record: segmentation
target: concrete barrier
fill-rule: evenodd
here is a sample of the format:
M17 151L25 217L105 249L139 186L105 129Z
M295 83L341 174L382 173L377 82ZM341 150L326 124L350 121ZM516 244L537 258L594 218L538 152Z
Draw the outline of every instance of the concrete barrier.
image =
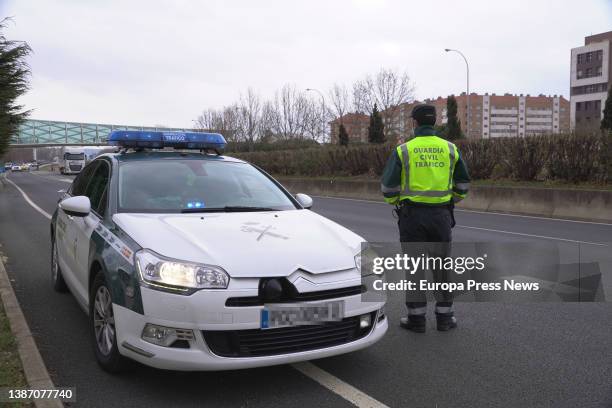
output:
M456 206L459 208L473 210L519 214L600 222L612 223L612 191L525 187L472 186L469 197ZM382 201L379 181L359 181L351 180L279 178L280 182L293 193L301 192L315 196L327 196Z

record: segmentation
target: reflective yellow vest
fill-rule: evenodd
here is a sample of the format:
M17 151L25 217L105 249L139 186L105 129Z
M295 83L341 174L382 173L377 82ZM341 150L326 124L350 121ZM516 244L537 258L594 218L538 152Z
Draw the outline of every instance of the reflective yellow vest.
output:
M400 202L407 199L415 203L442 204L450 202L453 196L452 186L453 182L453 172L459 156L457 148L453 143L436 136L418 136L397 147L397 152L402 164Z

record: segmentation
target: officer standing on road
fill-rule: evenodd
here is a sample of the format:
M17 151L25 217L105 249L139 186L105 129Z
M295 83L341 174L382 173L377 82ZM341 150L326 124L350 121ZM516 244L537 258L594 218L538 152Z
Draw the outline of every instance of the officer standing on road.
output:
M413 108L411 116L415 124L414 138L398 146L391 155L385 167L381 183L381 188L385 201L397 207L400 242L433 242L438 244L427 244L430 256L447 256L450 252L451 230L455 223L453 213L454 203L465 198L469 188L470 180L466 166L454 144L437 136L434 127L436 120L435 106L422 104ZM408 316L401 319L401 327L419 333L426 332L426 298L424 293L420 293L415 300L414 294L407 298ZM436 309L437 329L441 331L451 330L457 326L453 311L453 301L451 293L444 293L441 298L437 296ZM434 280L439 281L447 281L444 271L434 271ZM431 251L437 245L439 249Z

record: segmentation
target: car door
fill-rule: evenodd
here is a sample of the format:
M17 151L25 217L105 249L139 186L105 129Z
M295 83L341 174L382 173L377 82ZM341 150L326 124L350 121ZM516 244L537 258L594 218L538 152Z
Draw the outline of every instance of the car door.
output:
M80 295L78 290L79 286L76 274L76 243L76 223L79 217L70 216L61 210L57 212L56 227L56 234L55 238L58 251L58 260L64 279L75 295ZM75 179L68 192L61 199L76 196L84 195L85 191L97 164L92 163L84 169Z
M92 233L99 223L103 221L107 205L107 189L109 185L110 175L110 165L105 159L100 159L91 163L99 162L98 163L88 184L84 195L90 199L91 209L89 215L74 220L76 239L76 255L75 260L76 270L75 274L79 285L78 289L84 297L84 299L88 299L89 258Z

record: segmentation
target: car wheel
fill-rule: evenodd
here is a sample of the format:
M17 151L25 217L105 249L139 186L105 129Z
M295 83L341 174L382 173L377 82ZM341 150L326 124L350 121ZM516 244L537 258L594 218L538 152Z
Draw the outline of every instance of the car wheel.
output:
M124 357L119 353L117 344L116 329L112 306L112 298L103 273L99 272L95 277L91 289L89 307L89 316L95 354L98 364L105 370L109 372L114 373L121 371L124 366Z
M67 292L67 287L62 275L61 269L60 269L58 261L58 254L57 245L55 240L53 240L52 243L51 264L52 278L53 287L55 291L60 292Z

